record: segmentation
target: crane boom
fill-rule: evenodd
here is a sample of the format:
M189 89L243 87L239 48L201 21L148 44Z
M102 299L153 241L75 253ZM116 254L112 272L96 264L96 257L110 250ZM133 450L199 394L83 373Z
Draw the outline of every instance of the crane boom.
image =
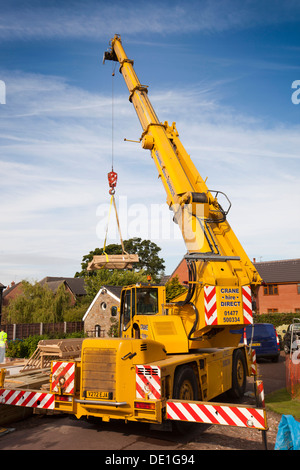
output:
M110 49L104 53L104 60L111 60L119 62L120 70L129 91L129 100L133 104L143 130L140 140L143 148L149 150L157 168L158 174L166 191L169 208L174 212L174 221L179 224L187 249L186 257L189 273L189 294L184 304L190 304L193 297L193 305L203 302L203 286L216 286L219 290L218 298L220 319L218 324L224 324L226 314L240 324L244 324L240 309L226 309L221 307L230 307L238 305L242 308L241 291L237 302L224 302L229 299L222 295L220 289L223 285L223 294L231 291L235 287L250 286L253 290L260 285L261 279L257 271L247 255L227 220L227 214L230 208L231 204L226 195L220 191L210 191L182 144L174 121L171 126L166 122L160 122L153 108L148 96L148 87L140 83L133 67L133 61L128 58L125 52L119 35L115 35L110 42ZM225 211L217 199L220 193L227 199L229 206Z

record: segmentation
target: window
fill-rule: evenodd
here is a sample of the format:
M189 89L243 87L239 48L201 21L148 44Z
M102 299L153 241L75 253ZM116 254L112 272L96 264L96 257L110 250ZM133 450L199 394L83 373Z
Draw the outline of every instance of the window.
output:
M150 288L144 287L146 288L139 288L137 291L137 313L138 315L142 315L147 314L145 315L156 314L158 311L158 289L156 288Z
M124 327L130 321L131 315L131 292L132 291L128 290L125 295L124 314Z
M268 310L267 308L267 313L277 313L278 311L278 309L274 308L269 308Z
M112 306L111 309L111 316L117 316L117 306Z
M297 287L297 293L300 294L300 284L298 284Z
M107 306L106 302L102 302L100 305L100 306L102 310L106 310Z
M278 295L278 285L274 284L269 284L264 286L264 295Z

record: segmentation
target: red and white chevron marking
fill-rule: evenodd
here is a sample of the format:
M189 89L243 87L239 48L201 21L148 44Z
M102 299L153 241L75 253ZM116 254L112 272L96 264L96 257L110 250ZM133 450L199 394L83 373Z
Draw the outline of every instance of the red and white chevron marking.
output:
M12 405L19 406L37 408L49 409L54 409L54 395L50 393L35 392L31 391L22 390L18 390L0 389L0 404Z
M265 422L265 411L262 409L242 407L240 406L216 405L206 403L204 404L200 404L184 402L167 402L167 419L201 423L225 425L261 429L266 429Z
M204 301L205 319L206 325L218 325L217 310L216 291L216 287L214 286L204 286Z
M243 286L242 289L243 310L244 318L244 323L247 324L251 324L253 323L252 304L251 287L249 286Z
M257 375L257 364L256 353L254 349L252 350L251 351L252 355L251 370L251 375Z
M59 393L60 389L62 390L64 394L74 394L75 374L75 362L70 362L56 361L52 363L52 375L51 388L52 392Z
M136 365L136 398L143 399L147 397L150 399L161 399L161 371L160 367L156 366L144 365Z

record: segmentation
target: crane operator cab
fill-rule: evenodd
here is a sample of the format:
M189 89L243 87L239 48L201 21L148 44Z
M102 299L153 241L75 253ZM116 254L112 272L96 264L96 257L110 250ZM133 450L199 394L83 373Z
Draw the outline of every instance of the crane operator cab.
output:
M120 337L137 338L135 339L148 338L149 334L149 323L147 317L161 314L163 305L165 302L164 287L160 286L142 285L130 286L123 289L121 296L120 319Z
M156 285L140 285L124 287L121 296L119 330L119 336L123 338L146 339L157 341L164 344L168 353L188 352L188 342L186 332L180 315L174 315L171 311L170 304L166 303L165 287Z

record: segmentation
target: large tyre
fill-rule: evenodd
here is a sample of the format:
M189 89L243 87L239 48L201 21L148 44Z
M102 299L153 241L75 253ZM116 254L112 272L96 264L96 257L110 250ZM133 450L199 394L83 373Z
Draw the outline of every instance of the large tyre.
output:
M198 388L197 379L195 374L192 368L188 366L184 367L184 366L179 368L175 375L173 394L173 397L177 399L194 401L198 400Z
M238 398L238 399L242 398L245 392L246 388L246 363L245 356L242 350L238 349L233 352L232 371L232 387L229 393L232 398Z
M173 398L176 399L182 400L197 401L199 398L197 378L193 370L190 366L182 366L176 371L175 376L173 390ZM185 434L192 431L196 428L200 430L201 424L188 422L177 421L173 421L173 430L179 434Z

